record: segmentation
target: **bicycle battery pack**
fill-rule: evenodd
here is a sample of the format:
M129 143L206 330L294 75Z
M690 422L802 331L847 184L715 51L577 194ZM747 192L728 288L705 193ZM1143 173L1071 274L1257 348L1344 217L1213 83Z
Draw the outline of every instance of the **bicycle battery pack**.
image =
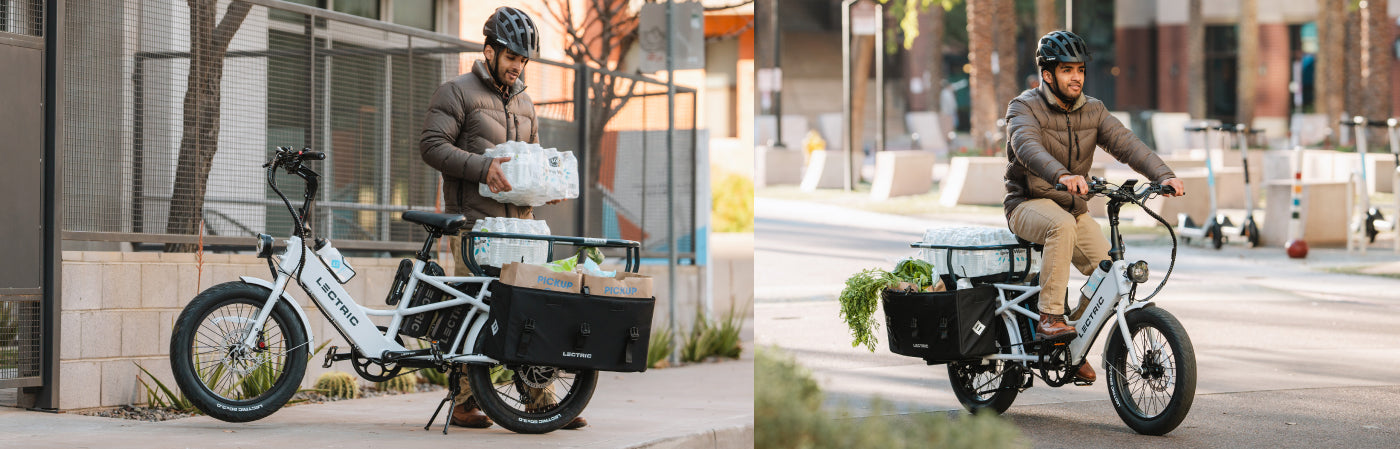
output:
M503 283L491 283L492 302L483 353L504 363L606 371L639 372L646 370L648 348L655 298L629 298L592 295L588 293L567 293L514 286Z
M882 295L882 303L885 313L887 336L891 353L920 358L930 362L943 362L973 359L994 353L996 349L996 334L1001 331L994 320L997 292L994 286L981 286L971 288L942 292L921 292L885 290Z
M429 312L411 315L405 318L399 332L402 335L414 338L420 338L426 335L434 319L439 312ZM445 295L442 291L426 283L420 281L409 301L409 307L416 307L441 301ZM444 271L440 265L431 261L426 264L423 271L426 276L444 276Z

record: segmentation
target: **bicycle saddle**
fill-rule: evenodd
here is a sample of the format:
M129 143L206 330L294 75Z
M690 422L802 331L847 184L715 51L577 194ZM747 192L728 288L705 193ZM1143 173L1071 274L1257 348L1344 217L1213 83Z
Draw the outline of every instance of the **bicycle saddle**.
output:
M407 211L402 214L402 219L409 222L420 224L426 226L439 233L448 235L457 233L466 223L465 217L460 214L443 214L419 211Z

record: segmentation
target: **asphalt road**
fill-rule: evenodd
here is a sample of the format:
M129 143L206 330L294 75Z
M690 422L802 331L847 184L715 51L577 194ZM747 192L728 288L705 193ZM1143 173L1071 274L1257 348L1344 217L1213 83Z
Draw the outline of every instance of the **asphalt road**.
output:
M1400 261L1400 257L1387 251L1371 251L1365 256L1348 255L1341 249L1315 249L1306 261L1288 259L1281 249L1228 247L1220 251L1180 247L1176 269L1156 304L1178 317L1191 336L1198 362L1197 396L1192 411L1179 428L1165 437L1139 436L1121 422L1109 402L1105 384L1048 388L1041 384L1022 393L1006 415L1039 447L1397 447L1400 436L1400 279L1326 272L1327 267ZM827 407L849 407L856 417L871 415L870 400L876 396L894 404L897 414L944 413L961 408L948 385L946 368L889 353L882 340L875 352L852 347L848 329L840 319L835 299L846 277L866 267L891 268L893 262L914 252L907 247L928 227L963 224L964 219L937 221L876 214L806 203L757 198L755 338L759 344L780 346L811 370L827 395ZM1153 268L1152 286L1167 271L1170 247L1128 246L1129 259L1146 259ZM1101 372L1102 336L1089 358ZM1077 274L1070 280L1073 288L1084 282Z

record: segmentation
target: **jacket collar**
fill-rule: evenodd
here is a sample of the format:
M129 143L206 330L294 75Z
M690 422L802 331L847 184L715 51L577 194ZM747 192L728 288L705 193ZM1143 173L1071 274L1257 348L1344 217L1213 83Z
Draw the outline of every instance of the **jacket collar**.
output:
M1087 96L1082 92L1073 105L1067 111L1060 106L1058 99L1054 93L1050 91L1048 85L1042 82L1038 90L1043 100L1054 110L1065 112L1072 112L1076 111L1082 107L1087 103Z
M499 84L494 79L486 65L484 60L476 60L473 65L472 72L474 74L493 91L500 92ZM526 87L522 78L518 78L511 88L511 92L505 94L507 96L512 97L524 91Z

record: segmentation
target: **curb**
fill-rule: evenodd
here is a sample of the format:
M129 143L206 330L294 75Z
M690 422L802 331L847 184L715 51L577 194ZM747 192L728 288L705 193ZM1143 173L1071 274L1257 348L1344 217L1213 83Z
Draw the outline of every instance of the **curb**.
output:
M754 426L751 422L746 424L734 426L715 428L680 436L662 438L637 445L627 447L627 449L729 449L754 448Z

